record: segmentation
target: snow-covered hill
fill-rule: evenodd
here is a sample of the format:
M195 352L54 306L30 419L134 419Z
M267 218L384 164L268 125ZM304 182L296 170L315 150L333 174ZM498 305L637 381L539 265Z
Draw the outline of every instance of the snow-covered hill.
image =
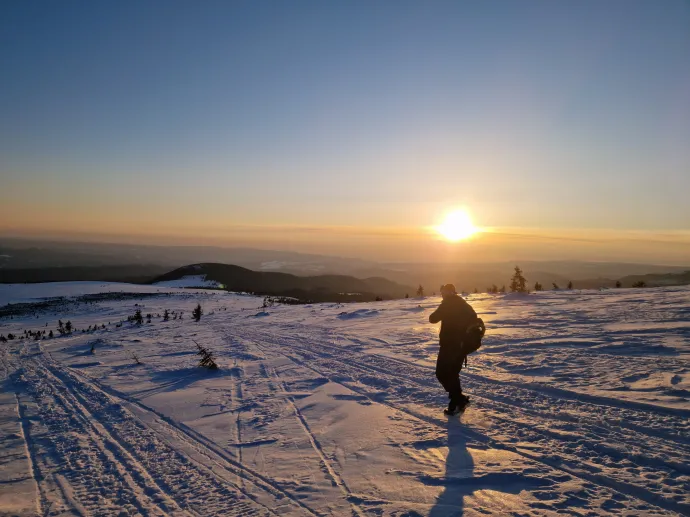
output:
M67 296L43 304L15 306L0 319L0 335L56 330L58 319L71 321L78 331L50 339L16 339L0 345L0 515L374 515L378 516L513 515L690 515L690 288L539 293L525 297L475 295L467 298L489 326L484 345L460 376L473 404L460 418L442 415L446 400L433 375L438 329L426 321L439 299L431 298L347 305L324 304L260 309L261 299L213 291L194 291L151 286L83 283L2 287L2 302L25 302L45 296ZM221 369L214 373L197 367L196 342L211 349ZM141 326L125 321L139 308L145 319ZM198 302L205 311L199 324L189 318Z

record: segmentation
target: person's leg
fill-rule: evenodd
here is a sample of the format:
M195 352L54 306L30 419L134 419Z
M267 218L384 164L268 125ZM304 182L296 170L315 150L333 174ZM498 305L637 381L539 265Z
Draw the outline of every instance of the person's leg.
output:
M470 401L469 397L462 393L462 389L459 375L462 368L464 366L465 356L458 357L456 372L457 370L457 383L458 397L457 395L458 404L464 407Z
M449 368L448 360L447 355L443 350L440 350L437 358L436 369L436 376L439 382L443 387L446 391L450 391L448 386Z
M444 388L450 394L457 392L459 389L459 384L457 355L455 350L441 349L437 358L436 371L436 377Z
M463 394L459 375L464 363L464 356L455 357L453 363L453 369L447 380L448 385L450 389L449 392L451 400L449 406L449 410L453 410L459 406L463 407L469 402L469 397Z

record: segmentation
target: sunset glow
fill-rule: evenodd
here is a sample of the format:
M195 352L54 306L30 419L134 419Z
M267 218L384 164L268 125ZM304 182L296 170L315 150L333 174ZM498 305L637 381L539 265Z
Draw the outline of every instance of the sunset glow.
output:
M436 231L447 240L454 242L468 239L477 233L478 229L474 225L468 213L464 210L454 210L446 215L442 223L436 227Z

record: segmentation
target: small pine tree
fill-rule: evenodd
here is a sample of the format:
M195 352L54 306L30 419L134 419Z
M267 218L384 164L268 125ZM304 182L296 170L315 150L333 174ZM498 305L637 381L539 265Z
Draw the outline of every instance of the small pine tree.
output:
M163 321L169 321L169 313L168 309L165 309L163 316Z
M143 364L142 363L138 357L134 352L130 350L130 354L131 358L135 361L135 364L139 365Z
M620 281L616 281L615 286L617 288L621 288L622 286L622 285Z
M526 280L519 266L515 266L515 271L510 284L510 292L527 293Z
M420 284L416 292L417 296L419 297L423 297L424 295L424 289L422 285Z
M197 322L199 322L203 313L202 309L200 304L197 304L196 308L193 310L192 315L193 319Z
M67 321L67 322L64 327L66 333L68 333L68 334L72 332L73 328L71 321Z
M543 289L542 283L536 282L534 287L535 291L542 291Z
M473 293L474 294L478 294L478 292L479 292L477 288L475 286Z
M405 295L406 300L407 299L409 298L409 294L407 292Z
M573 288L573 284L572 281L569 281L567 288L570 290L574 289Z
M133 317L133 321L138 325L141 325L143 322L143 317L140 309L137 309Z
M7 339L4 335L0 334L0 342L3 343L7 343Z
M504 285L500 288L499 293L505 293L506 291L506 286Z
M54 336L53 332L51 329L48 335L49 338L53 338Z
M555 290L559 290L559 286L554 282L551 284L553 285L553 289Z
M647 287L646 282L641 280L632 284L632 287L637 288L643 288Z
M202 356L197 366L202 367L212 370L217 370L218 367L215 361L211 352L194 341L198 349L197 355Z

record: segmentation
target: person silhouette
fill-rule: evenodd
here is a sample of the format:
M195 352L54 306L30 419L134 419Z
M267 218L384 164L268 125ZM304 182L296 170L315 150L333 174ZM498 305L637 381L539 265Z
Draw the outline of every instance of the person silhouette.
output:
M447 392L450 400L447 409L443 412L448 415L452 415L464 410L469 402L469 397L463 394L459 376L465 357L462 350L463 344L468 328L477 322L477 315L473 308L457 293L454 285L449 283L441 287L442 302L439 306L429 317L429 322L433 324L441 322L441 327L439 335L439 351L436 366L436 377Z

